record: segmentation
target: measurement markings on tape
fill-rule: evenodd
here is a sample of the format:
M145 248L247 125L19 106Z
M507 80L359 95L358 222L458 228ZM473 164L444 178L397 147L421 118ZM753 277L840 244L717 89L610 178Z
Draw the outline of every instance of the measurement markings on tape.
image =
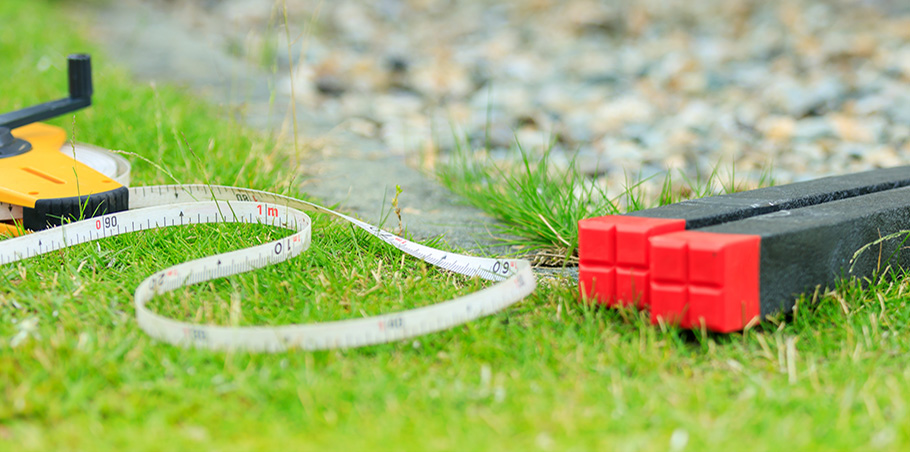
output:
M0 264L7 264L71 246L117 235L160 227L219 222L264 224L292 230L292 235L267 243L186 262L159 271L146 278L136 289L134 297L137 321L140 327L154 338L171 343L214 349L241 349L272 352L293 348L312 350L344 347L348 348L395 341L446 329L498 311L522 299L534 290L536 283L529 262L524 260L480 258L442 251L407 240L354 218L306 201L262 191L232 187L201 185L170 185L130 188L128 210L71 223L0 242ZM312 324L236 327L191 323L174 320L152 312L145 306L153 297L182 287L253 270L285 261L307 250L311 241L311 221L305 212L318 212L345 220L405 253L444 269L468 276L475 276L498 282L488 288L454 299L406 311L362 318Z

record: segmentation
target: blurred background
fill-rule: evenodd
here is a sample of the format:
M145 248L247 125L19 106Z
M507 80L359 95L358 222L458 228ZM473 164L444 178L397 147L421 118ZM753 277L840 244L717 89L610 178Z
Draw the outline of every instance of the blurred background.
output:
M109 48L111 56L131 68L138 77L188 85L253 124L290 130L289 118L296 118L301 140L311 146L341 130L377 144L376 151L402 157L409 166L430 169L454 149L487 150L493 159L508 159L517 143L532 156L551 151L551 164L576 167L616 193L629 178L650 177L670 169L690 175L732 170L747 186L771 176L776 183L910 163L910 2L903 0L759 0L533 1L351 0L343 1L289 0L129 0L97 3L87 10L94 23L92 33Z

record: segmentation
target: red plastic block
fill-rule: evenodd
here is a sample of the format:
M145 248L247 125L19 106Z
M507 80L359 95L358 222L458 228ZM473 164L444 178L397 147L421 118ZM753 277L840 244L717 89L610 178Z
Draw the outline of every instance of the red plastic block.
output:
M664 219L616 215L587 219L579 221L579 285L581 296L607 305L628 304L646 305L649 299L650 283L649 238L670 232L685 230L685 220L677 219Z
M754 235L714 233L694 231L682 231L650 238L651 256L651 318L653 323L664 322L678 324L684 328L699 328L703 323L708 330L719 332L739 331L760 315L759 292L760 250L761 237Z
M690 327L686 316L688 300L687 282L688 276L688 243L683 240L656 240L660 237L656 237L651 240L651 273L656 276L651 283L651 301L650 308L652 321L656 323L659 317L666 323L678 324L685 328Z

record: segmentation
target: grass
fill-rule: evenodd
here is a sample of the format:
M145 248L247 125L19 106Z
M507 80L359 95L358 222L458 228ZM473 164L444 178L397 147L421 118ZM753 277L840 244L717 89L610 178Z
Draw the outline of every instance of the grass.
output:
M512 160L492 161L486 149L472 150L464 140L457 140L453 154L436 171L437 179L447 188L461 196L465 202L486 211L500 221L498 235L505 244L513 246L519 252L533 256L536 263L546 265L577 264L578 220L588 218L638 210L716 194L744 190L742 183L737 183L734 170L724 177L717 166L705 178L699 177L692 179L681 173L681 183L674 182L671 172L665 174L658 193L650 195L643 189L646 182L655 182L627 176L624 190L618 196L610 197L603 186L578 170L573 160L561 169L550 164L551 148L532 154L516 143ZM763 171L758 180L758 186L768 186L772 181L770 171Z
M0 269L0 450L270 450L279 449L416 450L781 450L902 450L910 446L910 333L910 280L898 277L869 286L846 282L832 292L803 297L795 315L774 319L742 334L716 335L652 327L641 312L590 309L578 303L573 281L545 278L536 293L512 309L464 326L411 341L350 350L263 355L209 352L168 346L149 339L134 324L131 291L143 277L160 267L201 255L203 248L221 251L255 243L286 232L257 226L206 225L146 232L76 247ZM269 138L232 123L185 93L165 86L154 88L131 80L91 44L81 40L77 26L64 27L67 5L56 2L0 2L0 17L10 18L0 30L0 54L5 58L0 112L58 97L65 91L63 57L72 50L90 50L96 58L96 105L75 115L77 140L132 151L169 170L179 181L243 185L300 196L286 165L291 153ZM435 302L476 289L481 282L437 272L342 224L316 216L313 250L284 264L182 291L156 301L155 308L177 317L229 322L231 296L243 299L243 324L272 324L342 318ZM135 185L171 182L170 177L152 164L133 157ZM572 242L558 222L547 219L563 239ZM55 121L70 130L74 119L68 116ZM46 56L53 68L39 72Z
M588 181L572 167L560 172L554 172L548 163L549 153L545 153L540 161L532 163L528 154L518 146L520 158L516 168L492 164L484 159L485 153L475 154L469 151L463 143L459 142L451 161L439 168L437 175L441 183L470 203L487 211L501 221L500 232L507 244L518 247L521 251L534 253L549 260L570 261L575 254L578 240L577 221L582 218L619 213L616 204L606 198L603 190Z

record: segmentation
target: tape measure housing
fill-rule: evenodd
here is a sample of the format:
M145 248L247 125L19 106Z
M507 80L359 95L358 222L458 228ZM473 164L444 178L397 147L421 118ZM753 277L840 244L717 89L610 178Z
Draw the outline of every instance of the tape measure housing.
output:
M17 139L30 143L32 148L25 152L0 159L0 203L22 207L20 225L7 223L3 229L15 234L20 228L37 231L65 222L126 210L129 204L129 190L112 178L59 151L66 142L66 132L61 128L41 123L34 123L12 130L12 135Z

